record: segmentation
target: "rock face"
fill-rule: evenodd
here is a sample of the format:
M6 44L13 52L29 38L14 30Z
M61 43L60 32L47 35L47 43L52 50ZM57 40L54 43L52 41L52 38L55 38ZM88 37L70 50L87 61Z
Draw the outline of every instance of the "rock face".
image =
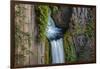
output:
M95 19L94 21L95 17L95 11L94 10L96 9L91 8L93 9L89 8L87 8L81 7L83 8L77 7L78 8L74 7L73 10L72 16L72 20L71 24L73 25L70 25L70 31L73 31L73 36L72 36L74 41L75 49L76 47L76 52L78 60L78 61L89 62L95 62L95 53L94 55L95 51L95 36L94 38L95 34L95 24L94 26L95 22ZM72 26L74 27L71 27Z
M54 20L57 27L64 29L68 29L71 15L72 13L72 8L61 6L63 7L60 7L58 12L53 15L52 16Z
M37 60L38 60L37 57L37 45L35 41L35 38L37 34L36 30L37 32L35 21L35 15L34 6L21 4L17 4L19 5L15 5L15 28L16 26L15 31L15 45L16 43L15 48L15 60L14 64L15 66L19 66L23 65L21 66L30 65L36 64L38 63ZM33 33L34 31L34 35Z
M65 44L65 48L66 47L68 46L67 43L69 44L69 47L70 49L73 43L73 49L75 46L75 52L74 56L75 54L77 58L77 63L78 61L89 62L95 62L95 36L94 38L95 34L95 10L94 8L78 7L68 7L63 6L59 7L58 13L57 11L56 13L52 15L52 17L55 22L56 26L62 29L63 30L65 30L63 31L68 33L65 35L69 37L65 37L64 35L65 42L64 40ZM67 57L67 59L66 61L69 61L67 60L71 61L72 60L68 60L70 59L71 59L72 55L73 57L72 51L69 51L70 50L68 49L67 48L65 52L69 52L67 51L71 52L69 53L67 53L65 57ZM68 38L71 38L72 41L68 40ZM67 55L69 54L69 56ZM68 59L68 57L70 58Z

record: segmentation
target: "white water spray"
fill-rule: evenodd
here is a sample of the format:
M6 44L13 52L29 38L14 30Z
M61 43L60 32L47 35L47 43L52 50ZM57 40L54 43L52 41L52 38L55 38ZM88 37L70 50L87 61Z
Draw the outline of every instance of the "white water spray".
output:
M48 21L48 25L46 31L46 35L50 41L51 45L52 57L52 61L53 65L55 63L64 63L64 54L63 43L63 39L62 38L56 39L58 37L62 35L61 33L61 29L60 29L56 27L54 22L50 15L49 14Z

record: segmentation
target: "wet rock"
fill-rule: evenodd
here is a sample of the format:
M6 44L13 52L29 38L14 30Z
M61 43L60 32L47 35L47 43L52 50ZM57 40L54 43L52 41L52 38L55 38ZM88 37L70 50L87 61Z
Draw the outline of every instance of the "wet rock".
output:
M54 20L57 27L64 29L68 29L71 15L72 13L72 8L62 6L61 8L60 6L60 10L56 13L53 15L52 16Z

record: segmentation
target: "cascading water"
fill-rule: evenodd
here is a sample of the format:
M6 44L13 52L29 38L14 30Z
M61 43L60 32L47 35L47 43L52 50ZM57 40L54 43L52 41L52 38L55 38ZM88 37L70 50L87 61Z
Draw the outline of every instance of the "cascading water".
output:
M48 25L46 29L46 35L48 39L49 39L51 44L51 47L52 51L51 49L52 53L52 63L64 63L64 56L63 43L62 34L61 29L56 27L54 22L49 13L48 20Z
M61 38L57 40L52 40L51 43L52 48L51 46L52 49L52 63L64 63L64 56L63 47L62 38Z

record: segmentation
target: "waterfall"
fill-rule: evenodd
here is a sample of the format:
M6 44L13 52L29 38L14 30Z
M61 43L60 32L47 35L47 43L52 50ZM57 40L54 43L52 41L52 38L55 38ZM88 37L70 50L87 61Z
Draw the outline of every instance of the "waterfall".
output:
M61 37L60 39L56 40L52 40L51 43L52 55L52 63L64 63L64 56L63 45L63 41Z
M48 39L49 39L51 44L52 57L52 61L53 65L55 63L64 63L64 53L63 44L63 40L61 36L62 36L61 29L56 27L54 22L50 15L49 14L48 21L48 25L46 31L46 35Z

